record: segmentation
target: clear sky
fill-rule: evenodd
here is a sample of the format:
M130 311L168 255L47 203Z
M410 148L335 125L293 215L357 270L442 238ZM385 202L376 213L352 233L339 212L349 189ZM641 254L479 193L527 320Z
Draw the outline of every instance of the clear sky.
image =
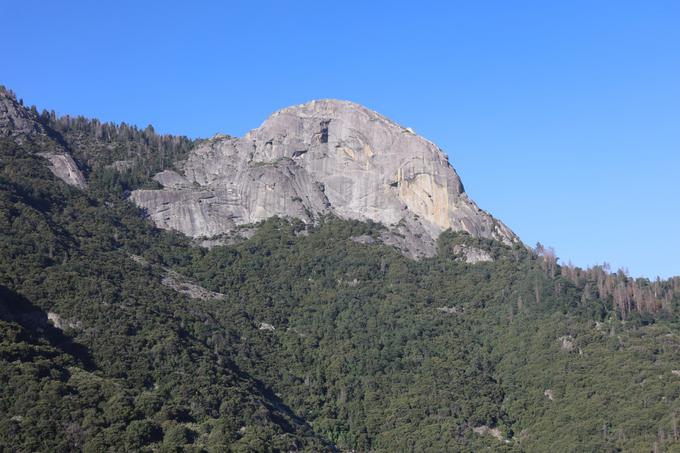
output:
M472 198L515 230L526 243L553 245L562 261L584 266L608 261L615 268L626 266L633 275L653 277L680 274L680 1L458 1L424 2L375 1L111 2L4 0L0 30L0 81L29 103L56 111L145 126L151 122L157 131L203 138L218 132L240 135L260 124L273 110L317 98L343 98L363 104L426 136L447 152Z

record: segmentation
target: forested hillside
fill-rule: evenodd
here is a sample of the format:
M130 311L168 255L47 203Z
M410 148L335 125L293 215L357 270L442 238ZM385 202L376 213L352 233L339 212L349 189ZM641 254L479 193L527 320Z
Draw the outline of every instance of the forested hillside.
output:
M517 451L680 451L680 278L652 282L600 267L586 270L560 265L551 249L512 246L449 231L440 236L436 257L415 261L377 240L384 226L326 217L311 226L291 219L269 219L247 241L205 249L179 235L157 229L125 198L127 189L153 184L149 176L183 158L194 142L125 126L103 125L94 120L60 118L27 110L42 132L2 132L0 149L0 451L241 451ZM84 170L89 186L82 191L53 176L41 154L56 149L70 153ZM470 264L461 250L484 251L492 260Z

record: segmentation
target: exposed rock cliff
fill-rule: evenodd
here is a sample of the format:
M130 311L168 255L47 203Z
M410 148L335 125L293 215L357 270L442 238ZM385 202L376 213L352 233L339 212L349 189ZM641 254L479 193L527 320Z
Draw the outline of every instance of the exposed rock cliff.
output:
M493 238L508 243L519 241L511 230L478 207L466 194L460 179L445 155L436 145L374 112L351 102L332 100L321 100L280 110L242 138L216 136L197 147L180 167L180 172L164 171L154 177L164 188L160 190L138 190L132 193L132 201L145 208L158 227L177 230L192 237L208 237L232 231L236 226L260 221L273 216L294 217L309 223L318 216L331 213L343 218L375 221L401 232L386 239L414 256L432 254L434 240L443 230L466 231L477 237Z
M84 190L87 184L83 173L66 148L51 137L50 130L41 124L35 111L25 108L16 98L13 93L0 86L0 137L8 137L19 145L29 141L44 144L53 151L38 154L49 161L49 167L53 174L68 184Z
M44 133L44 129L35 119L34 113L24 107L16 99L12 92L8 91L3 87L0 87L0 135L4 136L19 137L23 135L38 133Z
M86 188L87 184L83 174L74 160L68 153L41 153L40 155L49 161L50 165L48 166L55 176L56 176L68 184L76 187L82 189Z

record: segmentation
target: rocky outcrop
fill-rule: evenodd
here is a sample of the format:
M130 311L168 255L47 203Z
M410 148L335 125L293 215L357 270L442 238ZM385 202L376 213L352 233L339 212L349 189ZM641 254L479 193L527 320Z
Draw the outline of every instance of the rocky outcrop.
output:
M574 338L570 335L566 335L558 338L558 341L560 346L560 350L567 352L572 352L574 351L576 347L576 343Z
M53 174L66 183L80 189L85 189L87 185L86 180L81 170L71 156L65 153L44 153L39 154L50 162L49 168Z
M27 109L21 104L17 100L13 93L0 86L0 136L9 136L14 137L20 140L24 136L28 136L32 134L43 134L45 131L41 124L36 120L36 116L32 111Z
M349 101L322 100L287 108L275 113L258 128L239 138L216 136L198 146L176 172L164 171L154 177L164 188L160 190L137 190L131 195L132 200L146 210L158 227L176 230L193 237L209 237L229 232L239 225L257 222L273 216L292 217L309 223L326 214L333 214L341 218L379 222L389 227L383 239L414 256L433 255L435 238L444 230L465 231L477 237L493 238L510 245L519 239L503 224L479 208L466 194L460 179L445 155L436 145L374 112Z
M473 428L473 432L479 435L488 435L493 437L502 442L509 443L510 441L504 437L502 433L499 428L492 428L488 426L485 425Z
M197 284L187 277L177 272L165 267L159 268L163 273L161 283L170 288L193 299L208 300L218 300L227 298L223 294L211 291ZM153 268L152 264L142 257L137 255L128 255L131 259L144 268Z
M268 323L262 322L260 322L258 328L259 330L270 331L274 331L276 330L274 326Z
M47 312L47 320L52 323L55 327L61 330L72 329L82 329L82 323L78 320L74 320L66 319L54 312Z
M13 93L0 86L0 136L8 137L18 144L23 144L27 142L49 145L50 152L38 153L50 163L49 167L53 174L68 184L81 189L86 188L87 184L84 175L66 148L61 143L54 140L54 133L47 128L40 122L34 109L27 109L18 101Z
M211 291L210 291L198 285L186 277L176 272L169 269L164 269L165 275L162 279L162 284L172 289L193 299L207 300L218 299L225 299L225 295Z
M495 261L489 252L478 247L467 245L462 244L458 244L453 247L453 252L459 260L472 264L483 262Z

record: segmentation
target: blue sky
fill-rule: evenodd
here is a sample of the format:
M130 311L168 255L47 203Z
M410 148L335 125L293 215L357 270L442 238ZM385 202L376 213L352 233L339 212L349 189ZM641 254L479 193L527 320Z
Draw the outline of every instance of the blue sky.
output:
M317 98L340 98L359 102L422 134L446 151L473 199L516 231L527 244L541 242L555 247L561 259L583 266L607 261L615 268L626 266L634 276L680 275L680 11L680 1L462 2L307 2L49 2L3 1L0 34L0 82L13 89L26 103L58 111L141 125L153 124L158 131L204 138L218 132L240 135L260 124L275 109Z

